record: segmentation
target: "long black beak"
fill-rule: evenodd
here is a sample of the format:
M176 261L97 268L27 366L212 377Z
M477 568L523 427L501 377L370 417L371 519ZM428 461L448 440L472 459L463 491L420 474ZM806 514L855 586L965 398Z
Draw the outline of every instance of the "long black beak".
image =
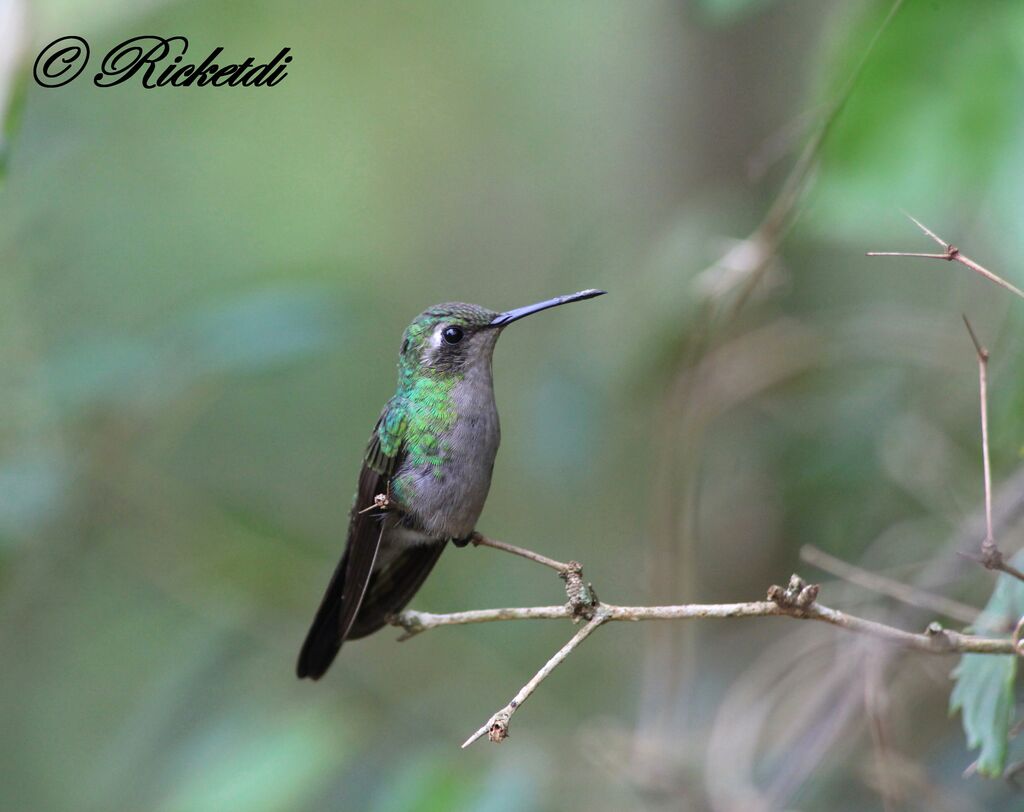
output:
M490 322L491 327L502 327L534 313L565 304L592 298L605 294L606 291L595 289L589 289L575 293L561 296L501 313Z

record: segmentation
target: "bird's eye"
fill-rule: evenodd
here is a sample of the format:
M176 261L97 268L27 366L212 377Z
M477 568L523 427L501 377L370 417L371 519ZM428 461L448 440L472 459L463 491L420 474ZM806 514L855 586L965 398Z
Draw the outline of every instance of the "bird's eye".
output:
M445 342L449 344L456 344L462 340L464 334L462 328L455 326L448 326L442 332L442 337Z

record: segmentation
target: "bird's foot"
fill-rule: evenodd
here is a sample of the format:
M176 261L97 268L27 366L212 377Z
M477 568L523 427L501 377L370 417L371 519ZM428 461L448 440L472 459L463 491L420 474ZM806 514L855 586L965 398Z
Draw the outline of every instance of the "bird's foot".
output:
M454 546L458 548L463 548L472 542L472 543L476 544L482 536L478 532L474 531L463 538L454 538L451 540Z

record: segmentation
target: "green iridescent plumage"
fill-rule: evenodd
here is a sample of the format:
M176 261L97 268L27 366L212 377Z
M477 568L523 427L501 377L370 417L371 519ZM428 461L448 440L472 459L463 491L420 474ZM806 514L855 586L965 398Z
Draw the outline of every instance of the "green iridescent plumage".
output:
M457 368L445 364L427 365L423 363L430 339L439 323L467 328L479 327L487 324L498 314L482 307L454 303L436 306L425 311L405 330L398 367L398 390L386 406L379 420L367 454L366 463L382 474L392 473L395 459L401 455L417 468L429 466L435 478L441 478L446 454L450 451L443 437L450 432L458 416L452 392L464 376ZM406 503L414 497L411 477L399 476L392 481L392 496L398 503Z
M368 454L367 463L383 474L400 452L415 467L429 466L435 477L442 477L445 453L449 450L442 438L453 426L457 415L452 393L461 376L450 375L439 378L420 377L405 391L396 394L388 403L377 427L375 439ZM400 504L412 496L408 477L398 476L392 482L392 495Z

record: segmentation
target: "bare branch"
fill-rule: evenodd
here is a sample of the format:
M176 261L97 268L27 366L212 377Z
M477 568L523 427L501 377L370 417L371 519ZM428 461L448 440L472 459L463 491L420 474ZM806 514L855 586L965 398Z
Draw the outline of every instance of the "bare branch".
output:
M939 254L935 253L907 252L881 252L871 251L865 255L872 257L907 257L937 259L948 260L952 258L946 253Z
M916 634L815 604L818 588L793 575L789 588L773 587L769 590L770 601L733 604L632 607L602 604L597 607L592 618L526 683L509 703L491 716L461 747L466 748L487 734L491 742L499 743L507 738L511 716L572 651L600 626L609 621L629 621L729 617L756 617L779 616L822 621L857 633L866 634L909 648L930 653L962 653L1019 654L1019 644L1012 639L979 637L943 629L939 623L931 623L923 634ZM554 607L494 610L489 620L504 620L559 616ZM433 625L454 625L458 623L484 622L485 611L455 615L432 615ZM572 616L570 607L561 607L561 616Z
M1002 571L1024 582L1024 574L1006 561L994 538L992 511L992 491L987 400L987 373L989 352L980 342L969 320L964 314L963 319L975 349L978 360L979 383L980 416L982 439L986 533L981 545L979 560L987 569Z
M573 568L572 563L563 563L538 553L511 544L488 538L476 532L471 539L474 546L488 547L510 553L533 561L555 570L561 574L568 572Z
M988 350L980 343L974 330L965 313L962 317L976 351L979 371L979 392L983 458L986 535L982 546L995 544L993 531L991 471L989 445L987 406L987 370L989 355Z
M989 638L943 629L940 624L932 623L924 633L914 633L814 603L804 608L782 604L768 600L722 604L692 604L653 606L629 606L601 603L595 615L603 615L603 622L624 621L679 620L780 617L819 621L857 633L869 635L908 648L935 654L971 653L992 654L1015 654L1013 641L1009 638ZM391 623L415 634L437 627L503 621L572 618L572 610L564 606L501 608L437 614L407 610L393 617Z
M401 641L436 627L501 621L569 618L575 621L585 618L587 622L576 633L523 687L509 703L490 717L462 746L467 747L487 734L493 743L507 739L510 717L568 655L601 625L613 621L673 620L727 618L784 617L822 622L856 633L866 635L906 648L933 654L954 654L967 653L1024 655L1024 649L1017 633L1013 638L982 637L945 629L937 622L931 623L923 633L915 633L832 609L817 603L819 587L793 575L787 587L771 586L766 601L724 604L694 604L655 606L624 606L599 602L591 586L582 582L582 567L575 562L565 565L525 549L480 537L482 545L537 561L556 570L567 580L568 601L565 605L475 610L444 614L436 614L407 610L389 618L388 622L405 630ZM573 574L578 578L583 597L574 594L573 582L566 576Z
M943 248L943 253L897 252L867 252L867 256L876 257L913 257L956 261L1024 299L1024 292L1012 284L963 254L957 247L945 241L914 217L904 212L908 218L920 228L922 232Z
M877 573L869 571L835 557L811 545L804 545L800 551L801 559L824 571L855 585L889 597L909 605L927 609L966 624L974 623L980 611L976 608L944 596L934 594Z
M572 651L600 626L611 621L625 621L783 617L820 621L855 633L868 635L902 647L933 654L1024 654L1017 639L981 637L944 629L937 623L930 624L924 633L918 634L838 611L814 602L818 589L794 576L789 589L773 586L769 591L770 600L727 604L698 604L655 606L623 606L601 603L596 606L592 616L560 650L526 683L509 703L491 716L461 747L466 748L487 734L491 742L500 742L507 738L511 716ZM505 608L437 614L408 610L390 618L390 623L406 630L401 640L436 627L501 621L573 618L574 610L569 604L560 606Z
M571 610L565 604L554 606L547 606L474 610L442 614L437 614L412 610L406 610L389 618L389 623L405 630L399 641L403 641L425 631L442 626L471 624L510 620L559 619L571 617Z
M472 744L486 733L492 742L498 743L508 737L508 727L511 716L568 655L594 631L610 618L603 610L598 610L593 617L535 674L506 706L497 712L479 729L462 744L463 749Z

